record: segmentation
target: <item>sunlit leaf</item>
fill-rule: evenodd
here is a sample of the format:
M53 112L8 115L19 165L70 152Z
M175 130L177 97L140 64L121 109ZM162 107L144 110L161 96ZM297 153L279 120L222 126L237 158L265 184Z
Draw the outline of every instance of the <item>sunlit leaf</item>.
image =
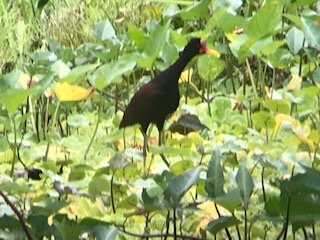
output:
M202 55L204 56L199 57L197 63L199 73L203 80L209 81L215 79L223 70L225 66L225 64L223 60L207 55Z
M287 89L291 91L298 90L301 88L302 79L299 75L293 74L287 86Z
M257 12L250 20L246 30L249 36L254 38L257 39L264 37L269 34L272 34L277 25L281 23L282 6L281 6L279 1L267 1Z
M168 34L169 30L170 21L166 21L163 25L159 24L153 31L151 35L147 40L145 44L145 47L144 52L150 57L154 58L158 57L158 56L160 52L163 48L167 39Z
M3 93L1 93L0 98L0 103L3 104L10 114L14 114L14 113L18 108L20 106L24 103L26 103L27 98L30 94L31 95L36 92L37 89L35 88L28 88L28 89L21 90L23 89L14 89L8 90Z
M102 65L90 76L90 82L94 85L99 89L101 90L103 89L110 84L117 82L120 80L122 75L127 73L133 70L136 64L136 57L138 57L134 54L129 54L131 55L126 55L113 62Z
M268 128L273 128L275 125L275 121L273 117L270 113L263 111L259 111L261 112L254 113L252 117L252 120L254 125L257 129Z
M85 77L87 73L95 69L98 65L99 64L90 64L86 65L82 65L74 68L66 75L59 79L60 82L66 82L71 84L76 82L79 78L84 77Z
M93 32L94 36L103 41L106 40L117 40L117 37L114 29L112 25L109 20L105 20L105 21L98 22L93 28Z
M208 10L208 6L210 2L210 0L204 0L196 2L195 1L194 5L190 6L185 9L183 9L180 13L181 18L185 20L196 20L200 18L204 18L208 16L209 12Z
M190 81L193 73L193 69L191 68L189 69L188 69L182 72L179 79L179 83L187 82Z
M270 100L265 100L264 106L268 109L275 112L287 114L290 112L290 103L286 100L276 100L268 99Z
M145 44L147 40L147 37L142 30L139 29L135 26L131 24L129 24L128 27L128 35L130 38L136 45L141 52L144 48Z
M80 101L90 97L94 90L95 89L91 87L88 89L86 89L82 87L74 85L72 85L66 82L62 82L64 83L56 83L53 88L53 90L56 96L61 102L66 101Z

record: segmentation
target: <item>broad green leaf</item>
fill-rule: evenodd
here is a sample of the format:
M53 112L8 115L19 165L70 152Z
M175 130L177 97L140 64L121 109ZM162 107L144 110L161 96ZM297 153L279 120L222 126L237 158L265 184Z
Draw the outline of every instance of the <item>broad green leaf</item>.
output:
M98 177L93 177L93 178L90 183L88 187L88 189L89 193L93 196L102 196L100 195L104 193L102 192L109 192L110 190L110 180L105 176L96 176Z
M269 112L263 111L259 111L261 112L257 112L252 115L252 120L255 127L255 128L259 129L268 128L274 128L276 123L274 118Z
M117 228L113 226L108 222L103 221L91 218L84 218L77 224L81 225L84 230L88 232L93 234L96 238L94 239L101 240L111 240L115 239L118 233L118 232Z
M275 51L268 56L268 60L271 65L275 68L286 69L284 68L289 68L295 61L294 57L293 56L288 49L281 48L277 48Z
M238 15L234 15L228 12L227 13L227 9L221 8L214 12L212 16L208 21L204 31L206 33L211 33L214 28L216 27L221 29L225 32L223 33L228 33L232 32L236 28L242 27L246 26L247 23L246 23L245 19Z
M48 51L43 51L39 50L35 52L34 52L32 56L32 59L36 62L40 64L45 64L49 62L53 62L57 61L57 55L55 53Z
M162 193L158 193L157 195L151 196L147 190L148 189L144 188L143 189L141 196L142 202L143 200L144 207L151 211L154 210L159 210L164 209L163 201L162 197Z
M310 17L304 16L306 17L301 17L301 19L303 26L305 34L306 39L309 44L314 47L318 50L320 50L320 30L319 25L317 25ZM316 20L319 21L319 20L320 19Z
M177 207L179 205L180 201L187 191L191 188L193 184L195 184L199 177L200 173L200 168L196 168L188 170L182 174L175 177L169 182L164 192L164 197L167 202L173 207Z
M295 54L297 54L303 46L304 39L304 35L302 31L301 31L295 27L292 27L288 32L286 35L286 37L288 44L290 50Z
M210 105L213 118L214 121L222 122L227 116L230 112L232 110L231 105L230 99L225 97L216 97L212 102Z
M236 180L238 187L240 191L240 196L242 197L244 205L243 206L243 207L246 211L248 208L250 197L253 191L254 183L253 185L253 180L248 170L244 164L241 164L239 168L236 176Z
M52 63L51 70L60 78L62 78L68 75L70 72L71 71L69 66L62 61L60 60L56 61L53 65Z
M112 25L109 20L105 20L105 21L98 22L93 28L93 35L97 38L103 41L108 40L112 40L110 41L117 40L117 37L114 29Z
M167 40L167 38L169 31L170 21L167 20L163 25L160 24L156 26L151 35L147 40L145 46L144 52L150 57L154 58L158 57L158 56L160 52L163 48Z
M37 89L35 88L30 88L26 89L11 89L6 91L0 95L0 102L8 111L11 115L15 113L18 108L23 104L26 103L27 97L31 95L36 92Z
M290 221L293 225L294 230L307 225L315 221L319 221L320 217L320 200L319 202L320 194L320 189L319 185L320 177L320 172L316 170L309 168L305 168L306 172L295 175L289 179L287 179L280 181L280 191L281 189L280 198L281 208L283 216L286 216L287 207L290 200Z
M271 34L272 35L277 26L281 23L282 6L280 5L280 1L267 1L257 12L250 20L246 29L247 32L250 37L257 39L259 39Z
M227 193L216 198L215 197L215 202L221 206L232 212L243 203L242 198L241 198L239 189L228 189Z
M214 220L210 222L209 222L206 228L206 230L213 234L214 235L218 233L220 231L224 229L235 225L240 223L240 222L236 217L232 216L222 216L217 219L218 220Z
M80 78L84 78L82 79L86 80L86 74L91 71L95 69L99 64L86 64L88 65L84 65L78 66L74 68L66 75L59 79L59 82L67 82L71 84L77 82Z
M97 240L112 240L116 239L116 238L118 234L118 230L116 227L112 226L105 226L97 225L88 230L90 230L91 233L93 233Z
M199 57L197 62L198 70L199 74L203 80L208 81L214 80L223 70L225 66L225 64L223 60L207 55L204 55Z
M75 221L68 218L67 215L60 215L62 214L54 216L53 221L53 226L57 229L59 234L62 239L78 239L82 231L84 230L82 226Z
M299 16L295 14L293 14L285 13L284 15L283 13L283 17L284 17L290 20L294 25L294 26L300 30L301 30L303 29L303 25L301 20Z
M280 113L289 114L290 112L290 103L286 100L279 100L267 99L269 100L265 100L264 107L272 111Z
M189 169L194 167L194 162L190 160L181 160L183 161L179 161L171 165L170 168L171 172L175 174L180 174L184 172Z
M127 73L133 70L136 64L136 57L135 53L130 55L126 55L111 63L107 63L99 67L89 78L91 83L101 90L105 88L107 86L113 83L118 83L121 78L122 75Z
M214 1L212 4L212 6L214 10L219 9L223 9L224 7L227 11L227 12L232 14L235 15L237 14L237 10L243 5L243 0L222 0L218 1Z
M223 189L224 185L224 179L223 170L221 165L221 161L222 157L220 150L216 147L213 151L211 159L208 166L206 182L205 183L205 189L207 193L210 198L216 198L224 194L225 194Z
M208 6L210 2L210 0L202 0L194 3L194 5L188 7L180 12L180 15L183 20L196 20L200 18L205 18L209 15Z
M317 67L315 71L314 70L312 77L313 75L313 79L317 86L320 87L320 67Z
M127 32L130 39L136 44L137 48L141 51L144 49L147 39L147 37L145 33L141 30L136 27L135 25L129 23Z

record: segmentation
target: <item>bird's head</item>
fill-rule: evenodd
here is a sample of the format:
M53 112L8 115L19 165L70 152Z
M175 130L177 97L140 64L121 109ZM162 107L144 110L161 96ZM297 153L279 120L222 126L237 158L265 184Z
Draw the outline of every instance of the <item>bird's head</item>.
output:
M184 51L191 53L195 55L200 54L207 54L217 57L221 56L220 55L220 53L214 50L207 47L206 43L203 39L199 38L191 38L185 48L183 52L186 52Z

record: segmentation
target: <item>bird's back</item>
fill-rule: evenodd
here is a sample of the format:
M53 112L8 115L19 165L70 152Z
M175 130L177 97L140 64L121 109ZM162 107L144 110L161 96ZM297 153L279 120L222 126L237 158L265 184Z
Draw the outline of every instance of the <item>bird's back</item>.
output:
M173 113L177 109L179 102L180 95L179 97L178 83L173 79L168 79L168 78L176 77L165 72L161 72L157 77L141 87L135 94L132 98L130 102L125 111L124 116L120 124L120 128L136 124L140 124L145 132L146 131L150 123L162 124L168 114Z

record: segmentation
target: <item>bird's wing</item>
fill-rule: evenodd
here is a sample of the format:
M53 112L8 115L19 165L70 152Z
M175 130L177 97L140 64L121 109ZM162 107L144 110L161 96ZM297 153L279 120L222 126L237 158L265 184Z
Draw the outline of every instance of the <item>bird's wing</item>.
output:
M124 116L120 125L123 127L132 125L138 123L143 125L145 124L149 125L153 118L156 113L157 109L159 105L159 101L161 101L163 94L162 90L155 83L151 81L139 89L132 98L130 102L125 111Z

